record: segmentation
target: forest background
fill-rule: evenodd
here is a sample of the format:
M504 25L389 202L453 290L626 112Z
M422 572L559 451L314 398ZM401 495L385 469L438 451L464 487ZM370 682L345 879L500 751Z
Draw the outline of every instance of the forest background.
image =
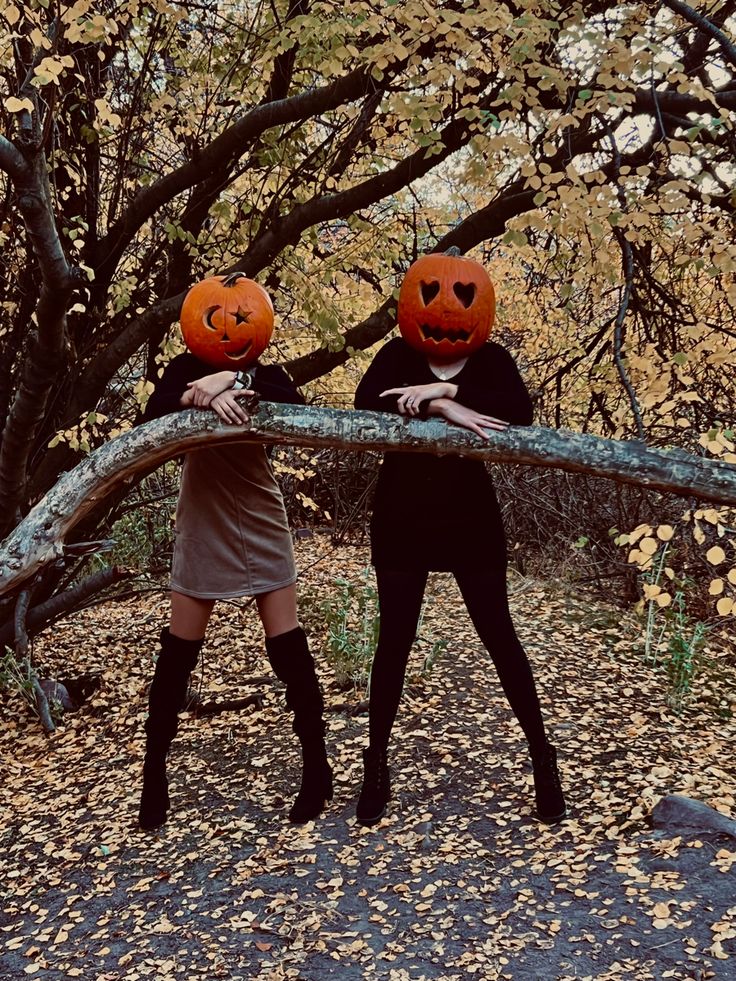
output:
M89 452L135 424L162 366L183 347L175 321L187 287L207 274L240 270L262 282L275 299L279 324L267 357L285 364L312 404L349 407L356 383L380 342L395 330L395 297L404 272L416 255L455 246L486 263L498 290L498 315L492 336L513 351L534 398L536 423L734 463L736 247L734 243L736 64L733 2L431 2L166 3L33 0L21 5L6 1L0 12L3 134L0 138L0 536L5 535ZM496 474L516 570L592 586L621 605L639 604L646 641L680 651L690 669L707 630L730 634L736 615L735 510L616 483L547 469L513 467ZM177 465L174 461L134 486L109 494L75 530L62 555L0 599L0 640L8 646L5 671L27 659L29 638L57 619L105 597L145 588L168 567ZM377 461L363 454L290 449L276 457L294 524L329 523L339 540L364 528Z

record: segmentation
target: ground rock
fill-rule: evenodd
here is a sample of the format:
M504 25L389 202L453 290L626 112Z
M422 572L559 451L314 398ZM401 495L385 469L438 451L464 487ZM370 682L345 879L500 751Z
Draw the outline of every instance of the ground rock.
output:
M62 683L53 679L44 679L40 681L40 685L46 696L49 701L57 701L65 711L74 709L75 705L71 698L68 690Z
M664 797L655 805L651 816L654 827L664 829L694 828L699 830L726 834L736 839L736 821L702 802L680 795L675 794Z

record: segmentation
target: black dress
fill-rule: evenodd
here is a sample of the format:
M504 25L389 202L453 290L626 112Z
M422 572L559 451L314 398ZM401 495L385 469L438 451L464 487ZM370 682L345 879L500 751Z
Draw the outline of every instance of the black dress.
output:
M454 571L458 569L504 569L506 562L506 542L499 508L490 475L482 461L454 455L441 457L431 454L395 452L385 454L379 476L371 525L372 564L385 569L404 570ZM532 403L512 356L500 345L490 341L469 357L463 369L449 381L458 386L455 402L515 425L529 425L532 420ZM379 397L384 389L437 383L425 356L407 344L402 338L395 338L380 349L356 390L355 408L396 412L398 395Z

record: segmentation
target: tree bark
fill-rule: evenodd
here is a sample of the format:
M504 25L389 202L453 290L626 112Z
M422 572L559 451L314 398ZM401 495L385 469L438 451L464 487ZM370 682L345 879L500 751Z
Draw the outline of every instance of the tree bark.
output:
M591 474L726 505L736 505L736 466L719 461L705 460L682 451L653 449L638 441L620 441L538 427L512 427L503 432L492 432L487 442L472 433L437 420L418 421L391 414L328 409L263 402L245 425L223 425L213 413L192 408L145 424L101 446L59 480L0 546L0 597L21 586L34 572L63 553L66 534L103 498L138 473L178 455L202 447L238 442L285 443L317 447L327 446L356 450L427 452L439 455L456 454L497 463L505 462L550 467Z
M19 208L40 273L39 296L35 311L35 322L20 378L20 382L3 427L0 454L0 535L8 532L24 503L28 466L34 438L42 424L49 395L64 369L64 355L67 302L77 282L76 273L67 262L56 225L47 175L47 162L40 145L27 146L25 167L21 169L19 159L22 155L10 141L4 139L0 147L0 167L12 175Z

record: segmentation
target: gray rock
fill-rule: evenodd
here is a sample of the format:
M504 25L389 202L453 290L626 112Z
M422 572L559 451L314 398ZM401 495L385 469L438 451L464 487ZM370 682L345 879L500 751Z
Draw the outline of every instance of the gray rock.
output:
M53 679L44 679L40 681L40 685L48 700L58 702L65 711L74 709L75 705L70 696L69 692L65 686L59 682Z
M651 814L653 826L657 828L670 829L688 828L725 834L736 839L736 821L702 802L677 794L664 797L655 806Z

